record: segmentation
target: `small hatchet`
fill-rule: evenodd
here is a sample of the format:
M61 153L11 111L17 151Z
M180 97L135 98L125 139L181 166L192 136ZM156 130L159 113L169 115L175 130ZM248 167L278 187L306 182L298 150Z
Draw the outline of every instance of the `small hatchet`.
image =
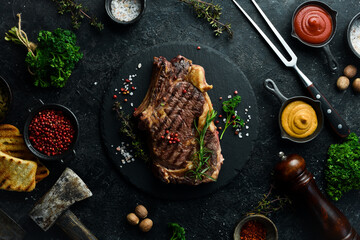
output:
M75 172L68 168L67 167L60 177L54 185L36 204L29 214L30 217L45 231L46 231L55 223L63 229L71 239L80 240L98 240L80 221L68 208L76 202L92 196L91 192L82 180Z

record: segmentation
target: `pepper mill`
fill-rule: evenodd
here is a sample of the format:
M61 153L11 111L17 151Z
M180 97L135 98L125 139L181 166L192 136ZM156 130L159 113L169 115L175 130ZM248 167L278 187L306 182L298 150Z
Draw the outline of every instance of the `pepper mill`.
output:
M337 208L321 193L314 180L313 176L314 175L307 170L305 160L299 155L293 154L286 156L281 151L279 155L283 160L277 164L275 168L275 177L279 185L291 196L298 200L311 210L322 227L324 233L327 240L360 240L360 237L351 225L343 213Z

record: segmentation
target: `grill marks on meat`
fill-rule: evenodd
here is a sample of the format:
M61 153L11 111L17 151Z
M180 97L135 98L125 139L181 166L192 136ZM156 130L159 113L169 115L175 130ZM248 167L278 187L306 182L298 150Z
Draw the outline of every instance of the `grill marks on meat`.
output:
M182 183L196 185L205 182L214 181L208 178L197 180L190 177L185 174L194 167L193 162L194 155L199 147L196 139L197 133L194 125L194 121L198 121L198 126L201 130L204 125L206 114L213 108L209 97L206 91L213 87L206 83L203 67L197 65L193 65L191 61L180 55L168 62L164 57L154 58L153 72L149 89L143 101L133 115L139 118L139 128L147 132L149 146L153 163L153 169L156 176L166 183ZM209 161L211 167L207 174L213 178L217 179L223 160L218 136L214 123L211 124L207 131L205 138L205 146L212 151L212 155ZM178 133L181 143L169 144L167 139L162 139L161 136L165 135L166 129L173 133Z

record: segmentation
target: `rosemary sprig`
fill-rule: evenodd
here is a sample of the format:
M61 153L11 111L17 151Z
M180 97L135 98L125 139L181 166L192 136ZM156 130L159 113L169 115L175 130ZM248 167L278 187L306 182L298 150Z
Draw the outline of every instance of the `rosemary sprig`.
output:
M222 8L219 4L215 4L211 2L210 3L205 1L199 0L178 0L191 6L192 6L196 13L198 18L202 18L206 19L214 30L215 36L219 36L225 31L228 33L230 38L234 35L231 29L231 24L227 23L225 24L221 22L220 21L220 17L222 13Z
M122 125L119 132L130 138L132 146L135 151L135 157L138 157L142 159L146 162L150 161L149 160L149 156L145 153L143 143L134 132L135 127L132 121L130 121L130 115L125 114L121 109L121 105L120 102L116 101L113 105L113 111L115 111L119 120L120 120Z
M72 24L74 29L79 29L82 20L85 16L89 21L91 26L97 27L96 28L100 31L104 29L104 25L95 17L90 17L86 12L89 10L81 5L83 4L78 4L74 2L71 0L52 0L57 4L58 8L58 13L60 14L69 13L71 14L71 18Z
M277 211L278 211L283 208L287 205L292 203L290 199L286 196L282 196L278 195L273 196L272 192L275 186L271 185L269 192L267 194L263 194L263 198L259 201L257 205L252 211L248 213L248 215L255 214L259 214L268 215Z
M191 177L201 181L205 177L209 178L215 181L215 179L205 173L210 169L209 160L212 155L212 151L206 148L205 145L205 135L211 123L215 118L217 114L217 112L213 110L212 110L207 113L205 123L202 129L199 129L198 124L197 126L196 119L194 122L195 128L198 134L198 138L196 140L198 141L199 145L199 150L194 154L193 163L195 166L193 169L188 171L187 174Z

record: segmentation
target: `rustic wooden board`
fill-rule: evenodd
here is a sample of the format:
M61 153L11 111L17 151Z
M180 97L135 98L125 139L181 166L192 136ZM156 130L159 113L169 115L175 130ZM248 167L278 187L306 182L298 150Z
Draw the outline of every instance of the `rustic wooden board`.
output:
M108 89L104 95L101 117L101 129L103 142L109 157L124 178L139 189L153 196L166 199L181 200L195 198L212 193L232 181L249 158L257 135L258 125L258 112L255 95L248 80L239 67L219 51L202 45L201 50L197 50L197 44L181 43L169 43L163 45L155 46L144 50L122 65L118 73L111 81ZM225 159L217 182L205 184L199 186L167 185L154 177L149 166L139 159L127 164L122 164L123 156L115 149L123 143L129 143L129 139L119 134L120 123L111 109L113 104L116 100L123 101L124 97L128 99L127 103L122 103L124 112L131 114L134 107L139 106L147 91L151 76L153 59L154 56L164 56L169 60L180 54L190 59L196 64L204 66L207 82L215 87L208 92L215 110L221 113L221 102L218 97L223 97L223 101L228 99L228 95L232 95L235 89L242 98L238 114L246 120L251 116L248 124L249 128L241 130L243 139L234 134L234 129L229 128L221 141L222 153ZM133 96L120 96L115 100L113 96L123 85L122 80L136 74L133 78L133 85L137 87ZM222 119L218 119L221 123L217 126L224 126ZM143 67L136 69L140 62ZM244 109L249 110L246 115Z

